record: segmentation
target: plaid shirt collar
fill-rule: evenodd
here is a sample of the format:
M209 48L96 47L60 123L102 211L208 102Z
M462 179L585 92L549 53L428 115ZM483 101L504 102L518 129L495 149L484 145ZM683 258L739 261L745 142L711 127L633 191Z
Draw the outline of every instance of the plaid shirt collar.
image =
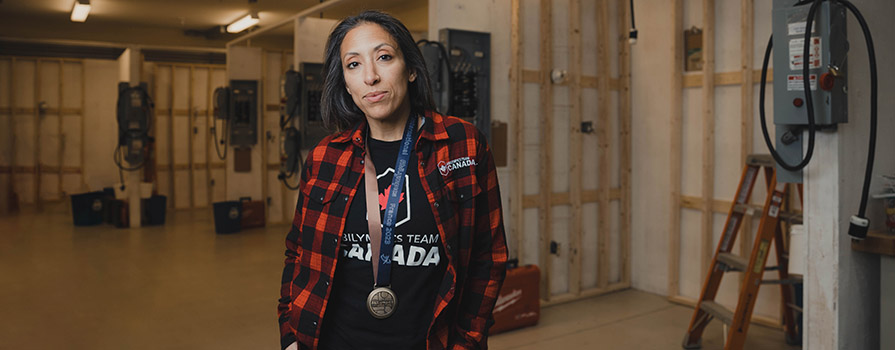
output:
M419 139L426 139L432 141L440 141L450 139L443 123L443 116L437 113L431 112L425 112L424 117L425 122L422 124ZM354 128L343 131L333 138L331 142L342 143L353 142L357 147L364 148L364 142L366 135L367 123L364 117Z

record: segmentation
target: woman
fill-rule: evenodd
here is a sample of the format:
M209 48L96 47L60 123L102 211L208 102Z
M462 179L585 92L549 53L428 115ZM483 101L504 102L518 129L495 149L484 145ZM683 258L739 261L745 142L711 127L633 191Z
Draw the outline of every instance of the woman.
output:
M321 105L324 122L339 132L325 138L310 152L303 171L293 226L286 239L286 258L278 309L282 349L485 349L492 320L492 310L505 275L506 247L498 183L491 152L483 135L468 122L436 114L423 58L406 27L388 14L370 11L342 20L330 35L326 46L325 79Z

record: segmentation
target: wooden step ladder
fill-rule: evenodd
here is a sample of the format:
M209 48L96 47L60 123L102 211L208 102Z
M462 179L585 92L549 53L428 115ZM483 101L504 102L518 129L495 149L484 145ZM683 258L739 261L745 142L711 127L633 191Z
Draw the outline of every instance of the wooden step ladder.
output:
M747 159L737 191L735 200L729 212L720 241L717 248L682 345L686 349L697 349L701 347L702 334L709 322L714 318L729 326L724 346L724 350L737 350L743 347L758 293L761 284L780 284L782 293L783 325L787 343L793 345L801 342L796 325L793 283L801 282L790 277L788 271L788 252L780 222L781 217L792 219L797 217L781 210L787 195L787 184L776 182L774 160L768 155L749 155ZM731 251L745 215L756 210L761 210L762 216L749 259L732 254ZM744 273L736 310L731 311L715 301L724 273L735 271ZM763 207L748 205L757 177L763 167L768 190L768 195ZM772 239L776 248L778 267L765 267ZM762 280L764 270L778 270L779 280L770 281ZM798 190L801 201L803 188L799 186Z

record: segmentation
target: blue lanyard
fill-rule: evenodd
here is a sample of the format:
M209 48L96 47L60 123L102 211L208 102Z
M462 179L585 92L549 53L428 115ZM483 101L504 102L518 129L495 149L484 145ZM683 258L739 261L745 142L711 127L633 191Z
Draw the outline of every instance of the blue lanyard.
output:
M399 201L404 188L404 179L408 166L410 155L414 141L413 135L417 117L413 115L411 115L405 128L404 135L401 141L401 145L396 164L394 168L394 174L391 185L384 216L381 238L379 264L377 280L376 286L386 286L390 285L390 274L391 260L394 244L394 233Z

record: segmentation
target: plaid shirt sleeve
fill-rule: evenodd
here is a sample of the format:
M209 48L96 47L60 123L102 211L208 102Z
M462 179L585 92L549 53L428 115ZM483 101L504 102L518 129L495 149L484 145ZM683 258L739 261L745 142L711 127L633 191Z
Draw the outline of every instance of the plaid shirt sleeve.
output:
M291 322L295 286L294 281L300 269L300 262L302 250L301 245L301 233L299 227L302 213L301 209L306 198L302 191L298 191L298 199L292 226L286 238L285 265L282 276L281 287L281 295L278 306L278 317L280 328L281 349L285 349L291 344L297 341L297 333ZM304 188L310 175L311 154L308 158L302 168L301 178L299 188Z
M475 198L475 211L474 234L470 254L467 279L464 287L454 332L448 348L454 349L487 349L488 330L494 322L492 312L506 274L507 249L497 174L491 151L484 136L476 129L476 170L474 175L483 192Z

